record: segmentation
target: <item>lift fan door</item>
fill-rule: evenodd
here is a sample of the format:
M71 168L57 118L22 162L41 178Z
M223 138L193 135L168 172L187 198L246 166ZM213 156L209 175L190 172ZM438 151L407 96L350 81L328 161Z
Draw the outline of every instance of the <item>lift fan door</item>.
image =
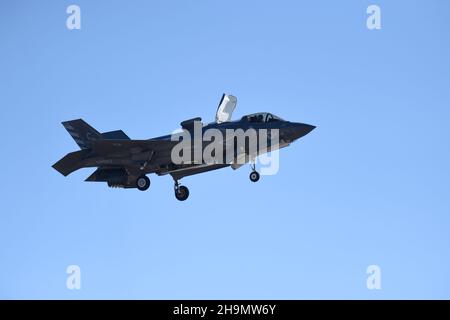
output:
M222 98L219 104L216 114L216 122L219 123L226 122L231 120L232 114L236 106L237 102L237 98L231 95L223 94Z

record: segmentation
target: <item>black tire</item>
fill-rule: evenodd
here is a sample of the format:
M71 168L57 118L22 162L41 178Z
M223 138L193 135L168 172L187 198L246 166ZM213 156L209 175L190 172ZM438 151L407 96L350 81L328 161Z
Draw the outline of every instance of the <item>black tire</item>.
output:
M259 181L260 177L260 175L257 171L253 171L253 173L252 171L249 177L252 182L256 182Z
M179 186L177 190L175 190L175 197L180 201L185 201L189 196L189 189L187 187L183 186Z
M150 186L150 179L146 176L140 176L136 181L136 186L140 191L144 191L148 189Z

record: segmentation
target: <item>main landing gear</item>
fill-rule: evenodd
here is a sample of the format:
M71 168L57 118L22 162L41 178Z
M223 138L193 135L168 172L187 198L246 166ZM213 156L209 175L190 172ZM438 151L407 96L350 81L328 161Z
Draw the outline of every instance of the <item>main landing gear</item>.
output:
M260 177L260 174L256 171L255 164L253 164L251 165L252 169L252 172L251 172L249 177L252 182L256 182L259 181Z
M175 180L174 190L176 199L180 201L185 201L189 196L189 189L185 186L181 186L177 180Z
M143 175L144 176L140 176L136 181L136 186L140 191L144 191L148 189L150 186L150 180L147 176Z
M188 199L189 195L189 189L185 186L179 185L181 184L177 181L179 180L174 180L174 191L176 199L180 201L184 201ZM147 176L143 175L136 179L136 188L141 191L143 191L147 190L150 186L150 180ZM251 164L252 171L249 177L252 182L258 182L260 179L260 174L256 171L255 164Z
M175 180L175 187L174 185L175 197L180 201L185 201L189 196L189 189L185 186L181 186L177 180ZM147 190L150 186L150 180L147 176L143 175L136 179L136 188L141 191L143 191Z

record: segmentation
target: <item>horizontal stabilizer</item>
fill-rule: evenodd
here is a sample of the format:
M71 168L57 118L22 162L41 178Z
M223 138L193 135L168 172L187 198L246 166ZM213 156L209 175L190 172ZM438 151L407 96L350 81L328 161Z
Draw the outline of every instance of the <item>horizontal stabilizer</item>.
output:
M75 171L83 167L83 163L84 157L90 152L87 150L81 150L79 151L73 152L68 154L53 165L52 167L63 175L66 176Z
M102 138L108 140L130 140L130 138L121 130L115 130L117 131L113 131L102 133L101 136Z

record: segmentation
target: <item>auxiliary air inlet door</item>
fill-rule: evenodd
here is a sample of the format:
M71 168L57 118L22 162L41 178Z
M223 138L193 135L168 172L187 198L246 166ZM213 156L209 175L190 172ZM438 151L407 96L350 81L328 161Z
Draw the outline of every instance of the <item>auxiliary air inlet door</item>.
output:
M231 120L232 114L236 106L237 102L237 98L231 95L223 94L222 98L219 104L216 114L216 122L219 123L226 122Z

